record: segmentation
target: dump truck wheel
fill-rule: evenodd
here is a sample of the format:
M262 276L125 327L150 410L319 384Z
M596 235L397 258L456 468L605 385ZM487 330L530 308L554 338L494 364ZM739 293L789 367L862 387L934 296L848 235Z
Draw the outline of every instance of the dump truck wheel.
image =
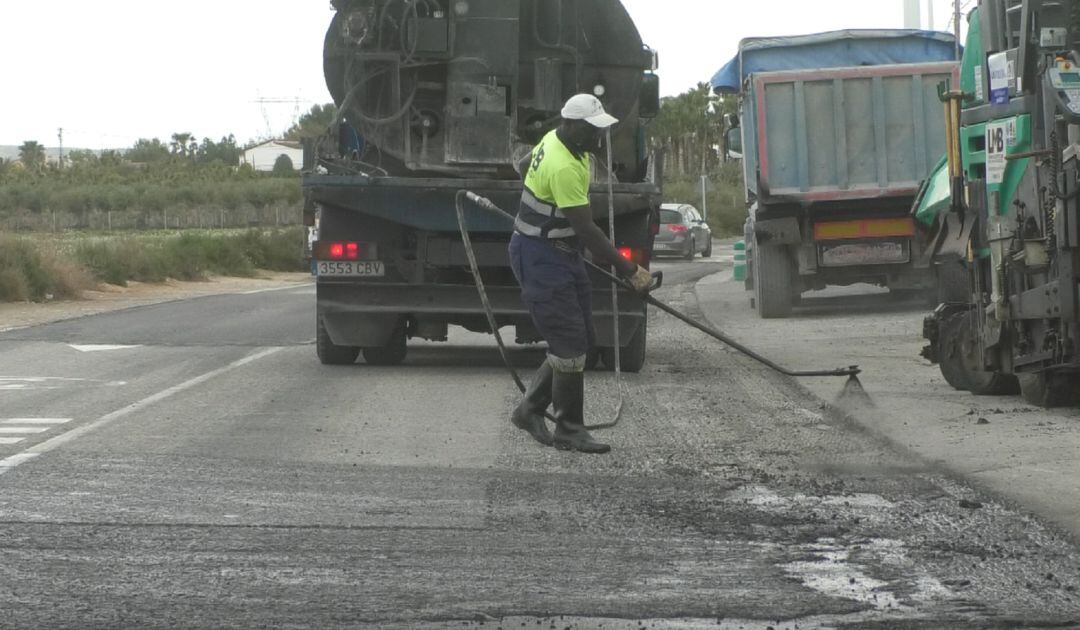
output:
M317 318L317 330L316 345L317 355L321 363L325 365L351 365L357 360L360 350L355 347L334 345L326 329L323 318L320 314Z
M757 309L760 317L766 319L777 319L790 317L792 311L793 299L791 264L785 248L781 246L764 245L756 241L754 249L754 286Z

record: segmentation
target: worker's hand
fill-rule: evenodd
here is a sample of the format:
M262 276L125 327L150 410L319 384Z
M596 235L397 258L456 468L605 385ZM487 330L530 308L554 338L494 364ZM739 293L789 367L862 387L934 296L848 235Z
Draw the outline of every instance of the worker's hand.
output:
M636 270L628 280L635 290L639 293L647 293L653 283L653 278L649 271L640 266L637 266Z

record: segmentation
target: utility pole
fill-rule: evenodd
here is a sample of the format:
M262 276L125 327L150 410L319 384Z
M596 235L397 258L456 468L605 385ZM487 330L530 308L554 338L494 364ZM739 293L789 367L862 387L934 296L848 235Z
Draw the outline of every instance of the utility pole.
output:
M935 0L928 0L927 4L928 12L928 24L927 29L932 31L935 30L934 2Z
M962 59L961 38L961 4L960 0L954 0L954 32L956 41L955 43L956 57L958 61Z
M59 168L63 170L64 164L63 139L63 129L62 127L58 129L59 151Z

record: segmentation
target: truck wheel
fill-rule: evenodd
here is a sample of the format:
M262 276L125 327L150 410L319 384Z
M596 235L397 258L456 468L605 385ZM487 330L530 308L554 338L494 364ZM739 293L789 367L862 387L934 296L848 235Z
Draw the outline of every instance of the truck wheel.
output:
M629 373L639 373L643 367L645 362L647 345L647 316L627 345L620 348L621 371ZM607 347L600 350L604 364L610 369L614 371L615 363L615 355L614 348Z
M781 246L767 245L756 242L754 249L754 286L757 308L760 317L766 319L781 319L791 316L793 297L791 265L785 248Z
M1033 405L1044 408L1059 407L1076 403L1077 396L1071 383L1067 380L1067 375L1050 372L1041 372L1034 374L1023 374L1019 376L1019 382L1022 395L1025 401Z
M362 352L366 363L373 366L395 366L400 364L406 359L407 351L406 336L404 326L399 326L394 332L387 344L383 346L362 348Z
M350 365L355 363L360 351L357 347L335 345L330 338L321 315L317 319L317 330L316 345L317 355L322 365Z
M969 302L971 293L968 272L967 268L964 263L957 261L940 264L936 269L937 291L936 299L938 304L947 303L964 303Z

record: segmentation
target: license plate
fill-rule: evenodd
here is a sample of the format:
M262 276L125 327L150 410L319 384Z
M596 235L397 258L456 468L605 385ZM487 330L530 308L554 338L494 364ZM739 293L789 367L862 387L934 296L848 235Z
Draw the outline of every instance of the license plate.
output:
M821 262L824 267L837 267L867 265L900 264L909 262L910 258L907 247L901 242L885 242L881 243L850 243L835 245L821 246Z
M385 277L385 263L381 261L319 261L316 270L318 277Z

